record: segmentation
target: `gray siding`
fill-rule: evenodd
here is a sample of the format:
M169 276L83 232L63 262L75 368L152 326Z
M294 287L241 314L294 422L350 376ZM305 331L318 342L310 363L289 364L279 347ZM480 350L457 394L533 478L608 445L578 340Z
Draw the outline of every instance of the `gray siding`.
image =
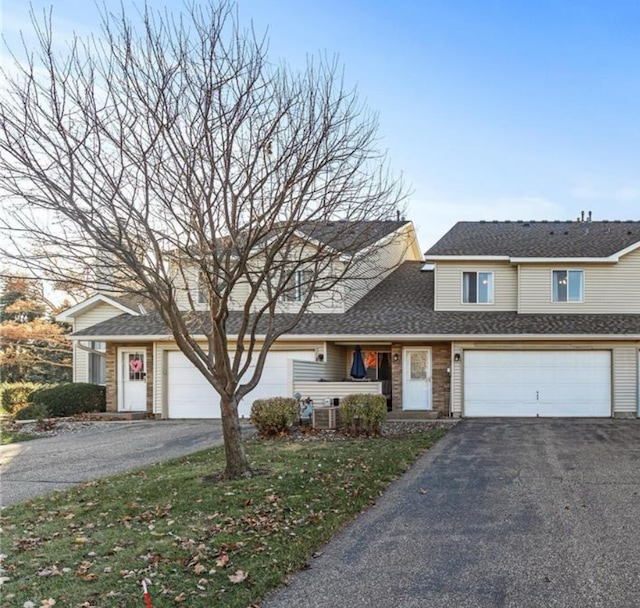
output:
M316 382L327 378L327 364L324 362L300 361L293 361L293 382Z
M367 252L363 259L353 264L344 280L343 286L345 310L348 310L385 278L403 261L418 260L412 246L412 228L408 226L396 234L392 235Z
M435 265L434 276L436 291L434 305L435 310L448 311L517 311L517 269L508 262L477 262L439 262ZM468 304L462 303L462 272L493 272L493 304Z
M545 313L562 314L589 313L596 314L603 313L640 314L640 249L622 257L618 263L604 264L523 264L520 268L519 291L519 313ZM584 301L580 303L552 302L552 271L565 269L583 270L584 290Z
M326 354L327 376L325 379L331 381L341 381L346 378L348 373L347 366L347 349L343 346L337 346L331 343L326 343L325 348Z
M613 392L614 412L617 414L637 413L638 383L638 350L637 345L620 345L613 349Z

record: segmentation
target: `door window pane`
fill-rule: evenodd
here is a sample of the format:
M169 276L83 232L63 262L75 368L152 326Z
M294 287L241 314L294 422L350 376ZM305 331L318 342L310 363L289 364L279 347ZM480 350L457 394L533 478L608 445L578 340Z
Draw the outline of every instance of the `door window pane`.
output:
M409 355L410 377L411 380L427 380L427 355L426 351L410 352Z
M144 353L127 353L128 363L128 376L130 381L140 381L145 379L144 360Z

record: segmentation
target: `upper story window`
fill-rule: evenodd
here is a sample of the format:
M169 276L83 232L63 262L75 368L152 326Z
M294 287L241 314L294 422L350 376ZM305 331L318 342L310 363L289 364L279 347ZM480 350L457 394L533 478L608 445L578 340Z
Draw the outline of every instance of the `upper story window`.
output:
M472 303L489 304L493 302L493 272L463 272L462 277L462 299L463 303Z
M201 271L198 276L197 300L198 304L206 304L208 301L208 295L206 286L207 282L205 274Z
M553 302L583 302L583 270L552 270L552 298Z
M309 292L309 287L313 277L312 271L308 270L297 270L292 276L284 293L284 299L288 301L295 302L303 301Z

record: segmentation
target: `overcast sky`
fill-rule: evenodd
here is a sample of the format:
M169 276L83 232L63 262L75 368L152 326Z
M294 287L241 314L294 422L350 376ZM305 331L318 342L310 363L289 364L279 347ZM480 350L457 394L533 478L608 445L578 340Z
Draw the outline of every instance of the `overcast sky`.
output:
M402 174L412 190L407 217L416 223L423 252L458 220L501 219L575 219L582 210L592 210L594 219L640 219L640 0L268 0L239 0L240 18L260 31L269 30L271 59L301 66L309 53L337 54L344 65L347 85L355 85L372 110L379 112L381 144L387 150L392 168ZM53 5L55 29L62 37L75 30L82 35L97 27L97 11L87 0L31 0L36 10ZM14 44L18 30L29 28L28 2L4 0L2 11L4 36ZM181 1L146 0L150 6L180 9Z

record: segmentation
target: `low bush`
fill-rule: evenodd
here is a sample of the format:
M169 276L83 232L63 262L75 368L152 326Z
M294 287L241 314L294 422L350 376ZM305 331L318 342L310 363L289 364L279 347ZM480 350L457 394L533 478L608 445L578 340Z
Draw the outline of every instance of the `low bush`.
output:
M26 406L28 402L28 398L31 393L45 386L39 383L27 382L19 382L9 383L0 383L0 408L13 417L18 411Z
M33 392L28 397L29 402L38 405L46 406L50 417L61 417L90 412L106 412L106 396L105 387L87 383L65 383L49 388L43 388Z
M252 405L250 420L260 434L264 436L273 436L287 432L299 418L298 402L295 398L275 397L273 398L255 400Z
M381 424L386 418L387 412L386 399L383 395L365 394L350 394L341 399L340 404L340 419L346 430L349 434L356 435L364 434L371 435L378 435L380 432Z
M16 412L14 418L17 420L41 420L50 416L49 411L45 404L37 403L39 404L32 403L26 405Z

